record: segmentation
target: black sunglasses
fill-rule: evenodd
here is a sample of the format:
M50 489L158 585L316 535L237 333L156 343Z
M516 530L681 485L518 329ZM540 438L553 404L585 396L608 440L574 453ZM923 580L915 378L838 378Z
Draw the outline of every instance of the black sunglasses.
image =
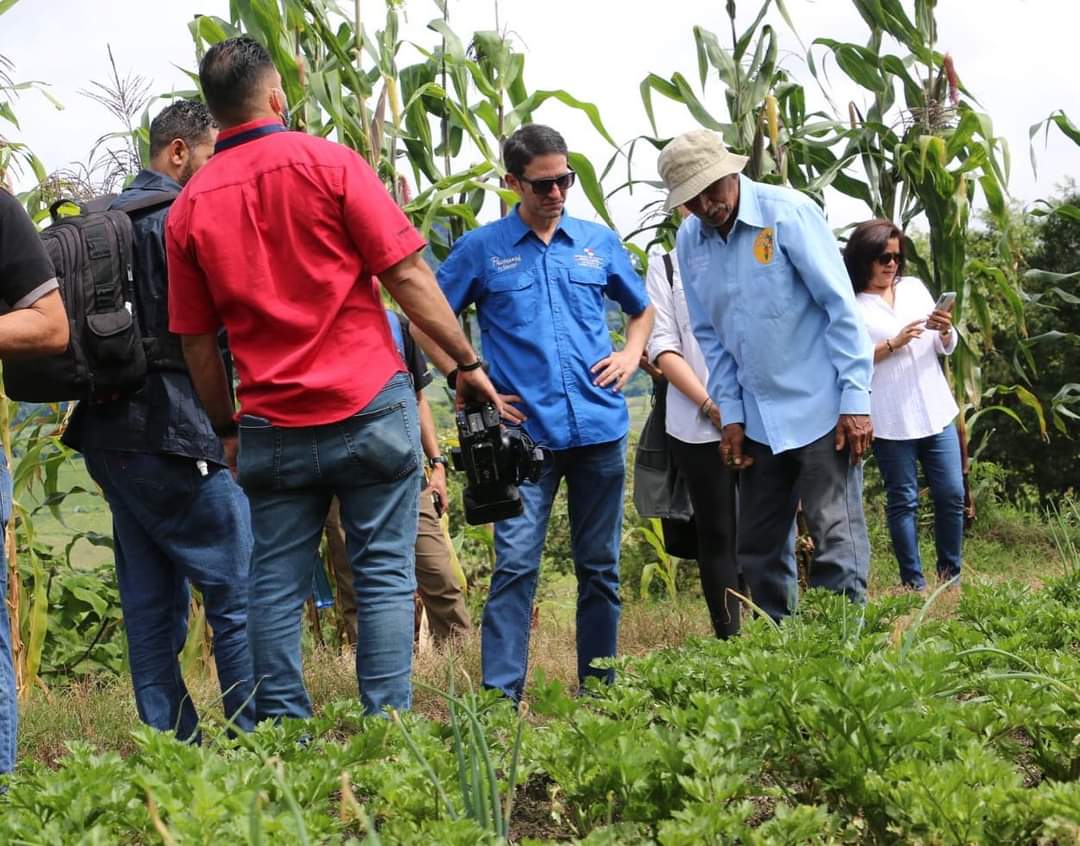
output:
M881 266L885 266L895 261L898 265L902 259L902 253L898 252L884 252L875 257L875 261Z
M549 194L554 186L558 186L559 190L564 193L575 184L576 173L571 170L557 177L536 179L534 180L523 177L517 177L520 182L528 184L532 189L533 193L541 196L545 196Z

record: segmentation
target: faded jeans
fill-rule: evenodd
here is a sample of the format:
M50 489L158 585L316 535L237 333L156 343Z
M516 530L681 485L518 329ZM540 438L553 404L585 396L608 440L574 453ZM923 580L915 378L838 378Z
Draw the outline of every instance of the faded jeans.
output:
M919 552L917 519L918 503L918 464L922 466L934 505L934 534L937 556L936 568L939 578L946 580L958 575L961 569L964 517L964 489L959 441L954 425L950 424L938 434L911 440L890 440L875 438L873 448L886 490L886 515L893 546L899 564L901 583L920 590L926 585Z
M395 375L365 408L349 418L322 426L284 428L256 416L241 416L238 479L250 500L255 546L252 562L249 633L255 675L257 719L310 716L312 712L301 669L301 620L304 603L311 592L320 539L333 495L340 500L341 520L347 536L357 602L358 643L356 665L360 698L366 713L375 714L387 707L410 708L415 575L414 548L417 526L417 500L422 480L417 406L410 378L403 373Z
M11 772L15 766L17 747L17 730L18 716L15 679L12 657L12 649L7 600L8 563L5 556L0 556L4 559L0 563L0 774ZM12 510L12 481L4 452L0 449L0 530L6 529Z

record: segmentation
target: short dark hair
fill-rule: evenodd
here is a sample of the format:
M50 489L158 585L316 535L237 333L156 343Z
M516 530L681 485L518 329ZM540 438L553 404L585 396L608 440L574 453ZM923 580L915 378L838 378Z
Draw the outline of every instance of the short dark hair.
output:
M265 75L274 69L270 54L262 44L247 35L228 39L213 45L204 56L199 66L199 78L205 100L212 114L220 121L232 124L244 122L248 118L252 102Z
M528 164L536 157L550 154L567 155L568 149L565 140L557 131L547 126L538 124L529 124L519 128L503 144L503 162L507 171L517 177L522 177Z
M202 102L180 99L175 101L159 113L150 124L149 133L150 156L154 157L174 140L180 138L191 148L207 140L208 132L217 125L208 109Z
M885 252L888 241L893 238L898 239L900 256L897 269L897 277L902 276L905 268L904 246L902 230L888 219L881 218L859 223L852 232L844 249L843 256L855 293L859 293L865 290L871 276L871 265L878 256Z

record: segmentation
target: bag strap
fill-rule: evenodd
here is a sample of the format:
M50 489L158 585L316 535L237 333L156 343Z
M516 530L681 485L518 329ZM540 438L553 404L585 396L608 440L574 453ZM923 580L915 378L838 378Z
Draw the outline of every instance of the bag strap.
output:
M663 253L662 258L669 287L673 288L674 284L674 265L670 253Z
M179 192L173 191L155 191L149 192L142 199L129 203L113 207L130 215L137 212L170 204L179 196Z

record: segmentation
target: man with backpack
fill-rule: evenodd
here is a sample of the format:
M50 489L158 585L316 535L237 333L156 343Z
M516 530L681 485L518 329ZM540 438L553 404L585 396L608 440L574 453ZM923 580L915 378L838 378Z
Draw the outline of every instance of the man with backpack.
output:
M0 348L0 358L61 352L68 345L69 325L52 265L39 239L33 223L19 202L0 187ZM8 773L14 768L16 752L17 712L15 680L6 600L8 567L6 558L0 564L0 774ZM0 449L0 537L12 514L12 482L4 451Z
M98 396L79 402L63 440L83 453L89 474L100 485L112 511L116 569L126 629L136 704L142 722L161 730L175 730L180 739L197 738L198 718L180 672L178 654L186 641L190 582L199 589L213 637L215 658L226 717L241 731L253 727L252 667L246 631L248 578L252 545L249 508L226 463L222 446L194 389L183 359L179 338L168 332L168 285L164 241L166 216L181 187L210 158L218 130L208 110L200 103L179 99L160 113L150 125L150 163L112 203L110 208L129 212L133 242L130 310L139 326L147 360L146 381L139 390L116 398Z

